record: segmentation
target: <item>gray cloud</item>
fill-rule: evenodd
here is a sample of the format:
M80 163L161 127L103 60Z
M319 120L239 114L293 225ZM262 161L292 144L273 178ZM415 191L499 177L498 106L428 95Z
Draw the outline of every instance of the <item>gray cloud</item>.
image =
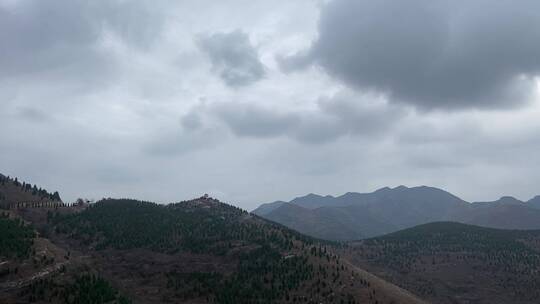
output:
M319 36L307 53L282 59L281 63L285 70L305 66L307 61L321 66L330 74L361 90L373 90L388 94L391 100L409 103L423 108L432 109L515 107L527 101L535 88L535 77L540 76L540 19L537 13L540 9L540 2L532 0L516 1L462 0L458 1L424 0L410 2L387 0L334 0L322 8L319 29Z
M48 2L38 1L25 1L10 9L0 7L0 39L2 43L0 61L1 68L0 76L10 76L57 68L62 65L76 64L86 59L94 62L96 54L89 50L99 37L99 30L91 21L86 14L87 4L80 1L52 1Z
M142 148L144 154L153 157L167 158L186 155L194 151L211 150L228 137L228 132L222 128L217 127L216 124L203 114L206 105L204 99L199 104L191 109L179 121L172 121L164 124L155 130L151 131L151 134L145 142Z
M231 103L217 105L209 111L220 119L238 136L255 137L262 138L279 136L288 133L300 123L297 115L290 113L282 113L256 105Z
M154 138L145 143L143 150L144 153L151 156L166 157L185 155L191 152L214 148L216 144L220 142L224 138L222 133L217 130L208 128L197 130L190 130L187 132L183 132L179 129L168 130L160 133Z
M247 34L239 30L226 33L217 33L210 35L199 35L197 38L197 44L209 57L211 61L213 69L228 86L233 87L242 87L253 83L263 78L265 74L265 70L264 65L260 62L257 49L252 45Z
M158 14L157 9L150 9L140 1L106 1L54 0L48 1L28 0L15 2L11 5L0 5L0 63L0 80L16 77L21 78L37 77L43 79L66 82L76 80L88 83L94 82L105 83L114 72L115 58L104 46L106 36L110 34L123 43L138 47L145 48L158 36L163 22L163 18L156 18Z
M196 107L196 111L192 111L187 115L183 117L182 121L189 122L185 128L192 128L191 122L195 119L200 123L200 116L204 115L219 119L236 135L242 137L264 138L289 137L295 140L306 143L321 143L333 141L343 136L350 136L372 137L387 131L406 115L407 111L403 107L389 106L385 103L377 102L359 101L366 98L345 93L341 93L331 98L322 98L318 101L316 110L298 111L281 111L277 109L253 104L228 102Z
M25 120L36 123L48 123L54 120L51 116L51 115L40 109L34 108L24 107L20 107L17 112L17 116Z

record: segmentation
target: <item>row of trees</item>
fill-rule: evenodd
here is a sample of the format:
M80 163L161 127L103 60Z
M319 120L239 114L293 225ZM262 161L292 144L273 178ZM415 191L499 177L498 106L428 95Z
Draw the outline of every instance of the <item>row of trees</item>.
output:
M29 183L23 182L22 183L16 178L12 178L7 176L0 175L0 185L5 186L10 184L18 188L22 191L30 193L35 196L37 196L43 199L46 199L54 201L62 201L58 192L50 193L46 190L41 188L36 185L33 185ZM5 199L5 195L3 198L0 195L0 200Z

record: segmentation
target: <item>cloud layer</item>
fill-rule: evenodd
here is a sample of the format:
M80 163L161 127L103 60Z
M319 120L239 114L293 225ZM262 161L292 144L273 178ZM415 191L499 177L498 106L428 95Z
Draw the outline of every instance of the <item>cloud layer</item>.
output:
M446 188L468 200L492 200L503 194L528 199L537 194L540 177L539 98L531 96L538 92L539 50L539 5L534 1L485 1L293 0L196 0L151 2L139 0L0 0L0 172L61 192L63 198L131 197L168 203L208 193L249 210L262 202L293 197L311 192L336 195L349 191L370 191L383 186L427 184Z
M536 88L536 78L540 73L540 3L532 0L516 1L462 0L458 1L424 0L409 2L386 0L335 0L324 6L321 13L318 38L309 50L282 61L284 68L302 67L311 62L321 66L330 74L360 90L372 90L388 94L392 101L404 102L428 109L487 108L515 107L529 101Z
M317 144L318 143L333 142L343 136L364 137L370 137L379 136L392 129L408 113L405 109L397 107L390 107L383 101L379 100L374 96L364 96L356 95L350 92L340 92L334 96L321 98L317 101L314 109L289 110L285 111L270 107L247 103L237 102L224 102L207 105L199 105L181 119L188 130L193 127L204 128L200 123L202 117L207 121L222 121L236 136L255 138L268 138L285 137L305 143Z
M256 48L252 46L248 35L240 30L227 33L217 33L209 35L200 35L197 40L199 47L211 58L212 68L228 86L235 87L242 87L253 83L263 78L265 73L265 69L259 58Z

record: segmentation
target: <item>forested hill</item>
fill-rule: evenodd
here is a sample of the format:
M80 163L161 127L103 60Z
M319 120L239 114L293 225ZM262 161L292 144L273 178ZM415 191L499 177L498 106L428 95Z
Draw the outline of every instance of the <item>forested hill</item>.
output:
M440 222L418 226L384 236L353 243L346 255L357 265L379 274L385 278L436 303L537 303L540 296L540 230L501 230L449 222Z
M396 287L369 275L340 259L326 245L241 210L208 197L167 205L160 205L149 202L121 199L105 199L94 204L82 212L70 215L50 214L49 220L57 235L68 241L77 240L77 250L100 257L95 267L137 302L158 303L196 302L203 303L422 303L416 297Z
M46 202L52 201L61 202L61 198L58 192L54 192L52 193L35 185L21 181L17 178L8 177L0 174L0 207L15 203Z

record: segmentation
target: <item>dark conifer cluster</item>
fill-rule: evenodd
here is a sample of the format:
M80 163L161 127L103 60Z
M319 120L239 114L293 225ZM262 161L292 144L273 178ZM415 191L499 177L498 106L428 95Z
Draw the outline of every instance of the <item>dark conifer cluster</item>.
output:
M18 188L18 190L23 192L30 193L34 196L36 196L43 200L56 201L62 201L58 192L50 193L46 190L41 188L36 185L33 185L29 183L19 181L18 178L12 178L8 176L4 176L0 174L0 185L5 187L6 186L12 186ZM8 197L0 191L0 201L4 200Z
M209 255L234 260L237 266L235 272L171 272L166 275L167 287L178 300L198 299L202 301L221 303L313 303L324 299L332 303L355 303L352 294L333 294L333 285L343 285L348 273L343 265L339 265L338 258L327 251L325 246L279 225L267 222L240 209L203 196L199 199L168 205L159 205L154 203L123 199L104 199L92 205L82 212L69 215L51 215L50 222L54 225L56 232L78 240L83 244L97 250L112 248L120 250L143 248L162 253L171 254L184 253ZM164 299L165 303L175 299Z
M35 236L34 229L30 226L26 225L23 221L17 218L11 219L7 213L2 213L0 216L0 257L11 259L24 259L30 257Z
M84 304L128 304L132 303L129 299L122 295L105 280L102 278L93 274L83 274L75 278L73 282L64 284L59 282L59 280L52 278L41 279L37 280L20 293L20 297L25 299L30 303L43 303Z

